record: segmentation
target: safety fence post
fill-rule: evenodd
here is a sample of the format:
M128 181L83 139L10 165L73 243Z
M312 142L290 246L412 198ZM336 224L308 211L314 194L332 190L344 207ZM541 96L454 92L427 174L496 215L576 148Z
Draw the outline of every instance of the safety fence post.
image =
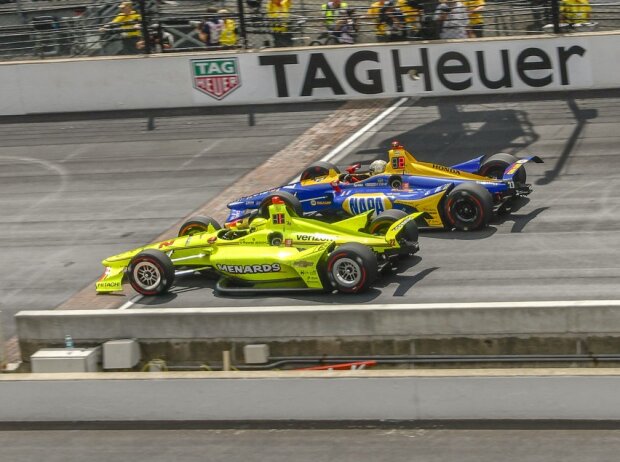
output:
M559 25L560 21L559 6L560 0L551 0L551 12L552 16L553 30L555 34L559 34L560 32L560 27Z
M244 0L237 0L239 19L239 31L243 41L243 48L249 48L247 37L247 32L246 30L245 19Z
M149 25L147 15L146 4L146 0L139 0L139 7L141 19L141 26L142 38L144 41L144 54L151 54L152 49L151 48L151 39L149 29Z

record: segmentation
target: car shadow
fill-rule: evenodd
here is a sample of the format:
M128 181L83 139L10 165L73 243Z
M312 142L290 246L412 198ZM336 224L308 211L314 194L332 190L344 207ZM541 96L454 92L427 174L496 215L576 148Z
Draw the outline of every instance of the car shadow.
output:
M497 224L503 224L509 222L514 222L514 223L510 231L512 233L518 233L522 232L526 225L528 224L539 215L550 207L540 207L526 214L522 214L512 213L499 216L497 220Z
M420 229L420 236L422 237L434 239L459 240L476 240L485 239L490 237L497 232L497 228L493 226L488 226L482 229L471 231L445 230L446 229Z
M374 285L375 288L384 290L392 284L398 284L392 295L394 297L403 297L417 284L433 272L439 269L439 267L430 267L432 268L427 268L413 275L391 274L393 275L386 276L377 281Z
M236 300L244 300L244 306L254 300L263 302L267 299L276 300L285 300L289 303L308 302L326 305L369 303L377 299L389 285L396 283L397 285L393 296L403 296L413 287L438 268L428 268L412 275L400 274L408 271L422 261L421 257L416 255L411 257L398 260L396 268L380 275L371 288L365 292L358 294L345 294L337 292L280 292L263 292L259 291L235 294L224 294L216 291L217 275L208 272L190 274L177 278L169 293L152 297L146 297L135 304L143 307L165 305L185 293L207 290L217 299Z

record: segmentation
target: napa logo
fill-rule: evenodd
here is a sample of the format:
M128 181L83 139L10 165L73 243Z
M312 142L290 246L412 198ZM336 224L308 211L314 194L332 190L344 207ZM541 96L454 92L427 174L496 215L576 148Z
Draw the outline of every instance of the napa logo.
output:
M393 207L388 197L383 194L356 194L344 200L343 209L348 213L352 215L356 215L371 210L375 210L377 214Z

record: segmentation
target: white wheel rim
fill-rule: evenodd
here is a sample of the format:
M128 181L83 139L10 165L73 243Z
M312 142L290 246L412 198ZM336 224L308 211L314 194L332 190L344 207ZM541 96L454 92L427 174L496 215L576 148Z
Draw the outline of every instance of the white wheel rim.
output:
M160 269L156 265L149 261L141 261L133 269L134 280L139 287L144 290L154 290L160 283L162 278L161 277Z
M349 258L341 258L334 263L332 270L332 274L339 285L346 287L354 287L359 283L362 277L362 272L359 264L355 261Z

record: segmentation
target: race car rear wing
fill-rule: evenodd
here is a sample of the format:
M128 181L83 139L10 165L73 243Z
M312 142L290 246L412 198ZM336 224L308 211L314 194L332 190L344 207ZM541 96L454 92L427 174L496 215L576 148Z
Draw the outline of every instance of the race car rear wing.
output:
M503 175L502 180L507 181L512 181L514 177L519 170L525 164L531 161L537 163L543 163L543 160L537 156L530 156L518 160L506 168Z

